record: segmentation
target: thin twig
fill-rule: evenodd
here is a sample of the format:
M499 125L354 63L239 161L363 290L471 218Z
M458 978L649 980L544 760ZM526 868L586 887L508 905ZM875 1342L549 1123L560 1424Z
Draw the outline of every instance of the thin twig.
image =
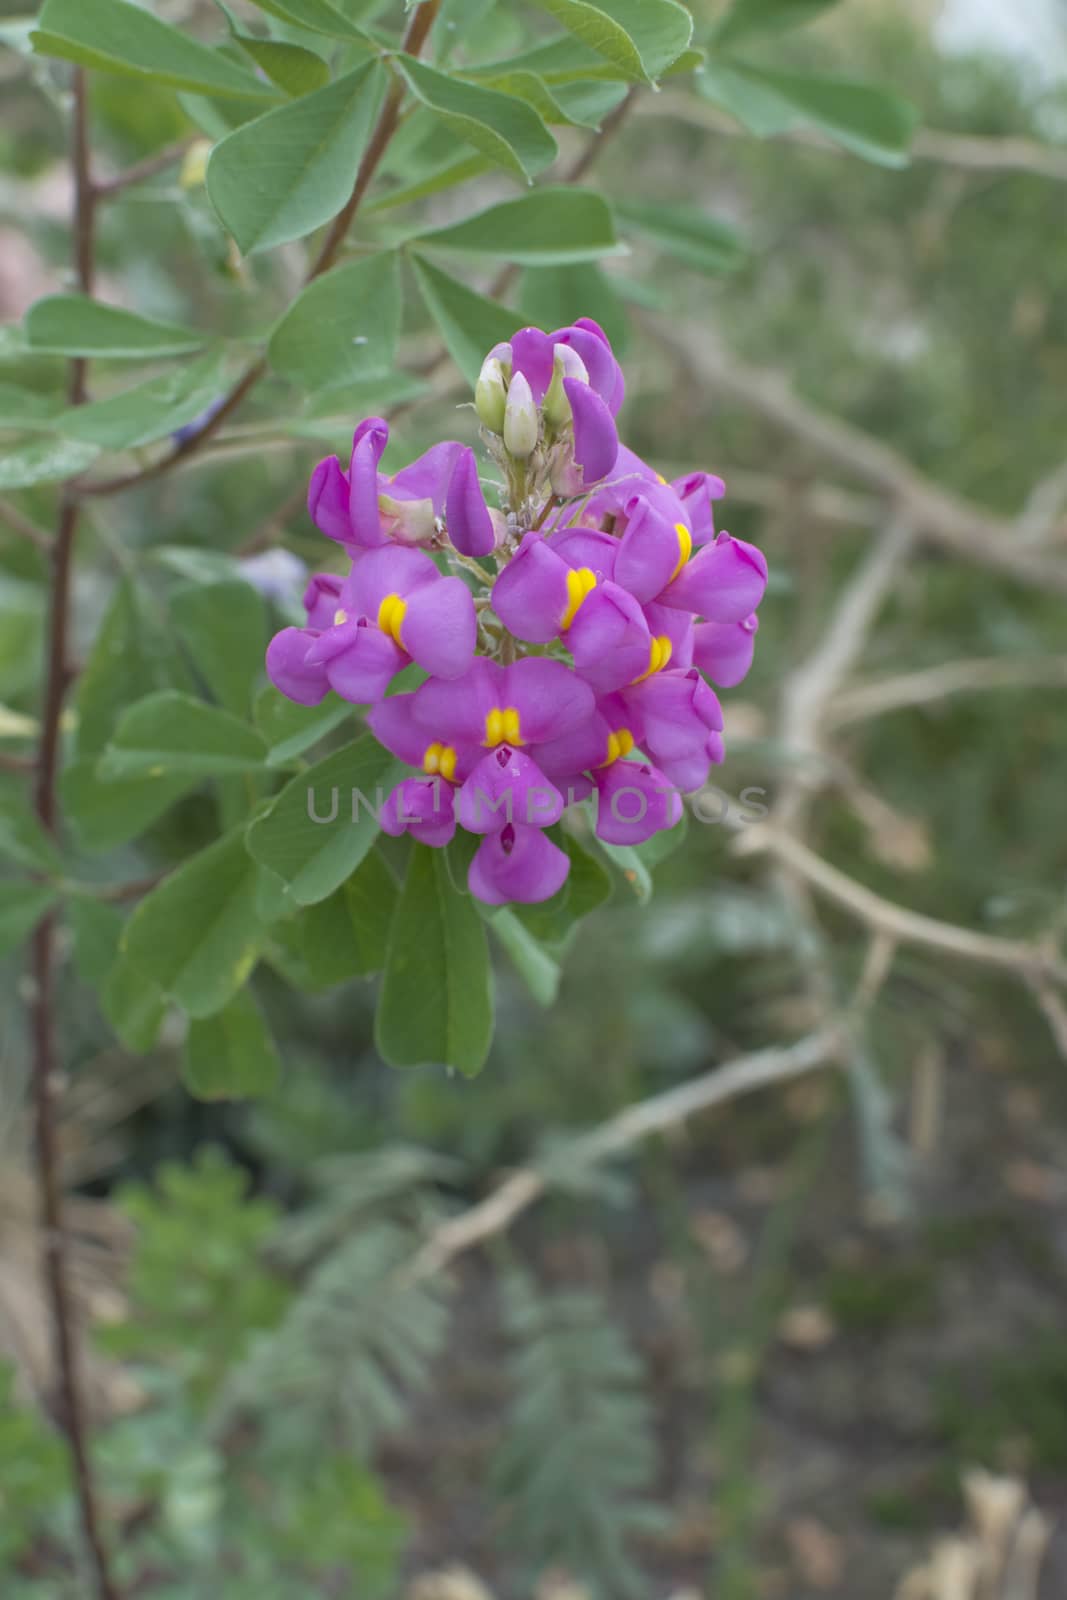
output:
M916 133L910 147L912 155L920 159L978 173L1026 173L1067 182L1067 150L1021 136L1004 137L964 135L924 128ZM724 113L696 96L670 92L647 98L641 110L646 115L668 117L725 137L746 138L746 130ZM846 156L844 148L813 129L793 128L780 135L788 142Z
M111 198L130 187L150 179L183 160L195 140L193 136L188 136L174 142L158 152L146 156L109 178L94 180L94 193L98 200Z
M826 710L826 725L836 728L871 719L898 709L934 703L957 693L984 693L991 690L1030 687L1067 687L1067 656L1043 656L1017 659L991 658L963 659L849 688L835 695Z
M832 1027L806 1037L791 1046L773 1047L730 1061L678 1087L636 1103L585 1134L572 1139L555 1158L558 1165L590 1168L658 1133L662 1133L715 1106L766 1087L786 1082L837 1060L840 1052L839 1031ZM416 1280L437 1273L461 1254L509 1228L551 1185L551 1171L528 1166L513 1173L489 1197L437 1228L412 1259L404 1275Z
M147 466L130 473L100 480L85 479L79 486L79 492L87 497L112 495L156 479L199 450L238 408L266 374L269 364L260 357L241 374L218 406L197 431L189 434L166 455ZM305 286L327 270L333 263L396 128L402 91L397 79L391 84L367 149L360 163L352 194L332 224L320 250L305 278ZM423 0L413 15L403 40L402 49L413 57L420 53L439 6L439 0Z
M17 508L6 501L0 501L0 521L45 554L51 548L51 537L46 531L40 528Z
M959 927L908 909L884 898L823 860L799 840L762 822L738 835L734 848L738 854L746 855L769 851L799 874L814 889L876 931L880 931L903 944L915 944L979 964L1067 985L1067 963L1055 953L1032 942L1011 940Z
M891 448L863 430L824 411L797 395L782 374L748 364L729 350L707 326L687 327L684 338L664 316L649 318L659 340L698 380L698 392L730 394L889 498L932 540L959 557L1053 592L1067 594L1067 561L1035 550L1020 548L1017 523L997 516L934 482Z
M88 1439L88 1423L81 1378L76 1315L63 1224L63 1199L56 1121L56 1050L55 943L57 916L53 910L38 925L33 934L31 1028L33 1047L32 1087L36 1138L36 1173L39 1192L44 1268L60 1389L61 1421L69 1444L81 1524L99 1600L118 1600L102 1535ZM57 832L56 784L63 699L69 679L69 614L73 547L79 518L79 503L68 484L61 493L57 529L51 552L46 686L37 763L35 807L42 826L53 835ZM72 162L75 184L73 231L75 268L80 289L92 293L94 258L94 199L89 163L87 90L84 72L76 67L73 76ZM71 406L86 399L86 362L74 359L70 365L68 396Z

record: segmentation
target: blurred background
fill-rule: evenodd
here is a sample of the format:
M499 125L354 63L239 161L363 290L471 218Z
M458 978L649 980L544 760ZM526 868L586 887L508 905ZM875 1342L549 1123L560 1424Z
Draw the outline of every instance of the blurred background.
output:
M373 1052L371 986L349 982L302 1000L268 972L263 992L286 1065L280 1090L254 1107L197 1104L175 1085L172 1036L141 1056L117 1050L74 966L64 966L65 1142L103 1479L115 1506L130 1594L491 1600L648 1596L661 1600L1050 1600L1067 1592L1067 1013L1034 962L975 955L955 930L1051 949L1067 917L1064 559L1067 554L1067 57L1061 4L852 0L776 46L778 63L879 79L909 96L923 119L911 165L887 170L810 136L754 140L711 103L673 88L641 97L586 179L621 197L695 204L722 224L720 271L696 270L649 239L603 269L530 270L508 285L507 303L546 327L587 312L605 322L628 368L628 441L668 476L704 466L727 480L720 524L766 550L773 572L751 677L726 695L725 797L756 791L771 815L763 827L691 822L685 847L659 866L650 905L620 890L583 928L548 1012L502 967L497 1045L477 1082L385 1069ZM50 1388L22 1117L18 970L4 984L0 1349L12 1396L0 1409L0 1588L6 1596L75 1594L64 1466L36 1397ZM272 437L252 415L195 466L110 505L78 584L78 632L88 641L123 553L181 540L209 550L275 546L321 559L301 502L308 468L355 418L317 418L305 441ZM190 172L124 196L102 230L101 293L157 315L221 326L266 319L292 285L265 277L251 297ZM59 123L15 52L5 55L0 163L0 317L13 323L48 284L62 285L69 192ZM814 1030L843 1007L851 1026L842 1066L735 1101L595 1165L568 1160L565 1138L749 1051ZM394 1271L422 1238L532 1161L548 1162L548 1193L438 1272L410 1282ZM36 677L42 621L31 550L0 543L0 705L17 718ZM117 167L189 131L176 102L102 76L93 92L106 155ZM450 367L425 390L367 397L367 410L403 399L398 454L426 444L462 388ZM162 865L207 823L195 797L154 827L150 847ZM916 937L882 911L885 901L935 920ZM415 372L434 346L412 333L403 366Z

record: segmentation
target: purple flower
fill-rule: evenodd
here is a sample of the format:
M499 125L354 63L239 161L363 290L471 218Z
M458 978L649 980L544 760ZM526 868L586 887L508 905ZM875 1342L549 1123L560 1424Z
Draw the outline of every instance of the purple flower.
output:
M537 745L569 731L593 714L594 704L593 690L561 661L530 657L506 666L479 657L463 677L448 683L432 677L413 694L413 717L431 737L449 746L479 745L488 750L503 745L521 748Z
M307 625L279 631L266 653L270 679L294 700L313 705L331 689L368 709L367 720L378 742L412 770L391 792L380 819L384 831L440 848L461 828L481 838L468 873L471 891L488 904L541 901L556 893L566 878L570 859L546 833L575 802L595 804L597 836L612 844L637 844L678 823L682 794L699 788L724 754L722 710L710 683L730 688L749 670L768 567L758 549L714 528L713 503L725 493L721 478L698 470L669 483L618 439L616 420L626 390L622 374L603 329L586 318L550 333L528 326L487 353L475 391L475 410L501 478L501 511L487 505L474 449L455 441L442 442L393 475L380 472L389 427L378 417L357 426L347 469L333 456L314 468L307 502L314 522L353 557L350 575L314 574L304 592ZM428 676L413 693L389 694L394 676L413 663Z
M693 661L719 687L734 687L744 679L752 664L758 620L754 613L741 621L733 623L703 622L696 625L694 632Z
M568 874L570 862L567 854L552 842L540 828L520 823L508 823L501 829L486 836L476 852L469 869L468 882L472 894L485 903L499 905L510 902L533 903L548 899L561 888Z
M667 776L648 763L620 759L593 774L598 794L596 832L605 842L622 845L634 845L644 842L656 833L674 827L682 815L682 800Z
M454 835L456 826L454 789L442 776L406 779L393 790L383 805L380 822L383 831L395 837L407 831L419 842L436 847L447 845Z
M708 543L716 537L712 507L712 503L725 495L726 489L724 481L716 475L704 472L695 472L672 481L671 487L676 493L687 514L694 544L698 546Z
M510 821L538 827L547 827L558 821L564 809L564 798L548 780L538 764L529 756L505 744L497 747L483 756L463 784L458 795L458 814L461 825L470 832L479 834L497 831Z
M464 554L475 557L489 555L497 544L497 530L480 485L474 451L466 447L458 453L446 494L446 519L449 538L454 548Z
M348 472L343 471L336 456L324 459L314 469L309 487L308 513L323 533L347 546L354 555L361 549L375 548L393 540L406 544L428 543L435 536L437 519L443 515L448 486L457 460L465 446L453 441L440 442L392 477L379 471L379 463L389 438L388 423L377 417L363 421L355 431Z
M743 621L757 608L766 587L768 572L766 560L757 548L722 532L713 543L705 546L681 570L673 582L658 595L659 604L692 612L708 621L726 623Z
M459 576L442 576L432 559L422 551L400 547L387 547L367 553L356 562L341 594L341 608L346 614L373 619L380 631L428 672L447 679L461 676L473 659L477 630L472 594Z

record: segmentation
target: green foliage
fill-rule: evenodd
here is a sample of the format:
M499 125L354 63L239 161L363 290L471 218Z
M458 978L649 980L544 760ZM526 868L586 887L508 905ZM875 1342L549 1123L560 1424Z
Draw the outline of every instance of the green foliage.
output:
M65 1449L59 1437L45 1422L38 1411L16 1399L14 1371L6 1365L0 1367L0 1463L4 1464L0 1484L0 1561L5 1571L32 1543L36 1521L54 1506L67 1487L69 1470Z
M37 29L30 37L37 52L92 67L162 84L217 95L257 99L270 98L272 91L231 61L126 0L44 0Z
M308 906L329 897L357 870L379 833L377 816L381 804L404 770L368 733L294 777L248 830L247 846L255 860L284 879L295 903Z
M31 349L44 353L86 357L102 357L112 360L156 360L168 356L194 353L210 341L210 335L151 318L79 294L48 295L35 302L27 314L25 325L27 340Z
M589 190L543 188L514 200L502 202L455 224L439 228L422 236L421 243L426 248L501 257L517 264L538 265L595 260L616 252L617 247L610 209L602 197Z
M483 1067L493 1035L493 996L485 928L471 897L454 887L443 852L417 843L411 851L407 876L391 922L385 976L377 1018L376 1041L383 1057L394 1066L408 1067L437 1061L472 1076Z
M183 1080L190 1091L199 1098L210 1100L242 1098L268 1093L276 1084L280 1071L280 1062L274 1042L250 993L242 991L211 1017L191 1021L186 1041Z
M643 1388L641 1367L604 1305L592 1293L573 1291L544 1297L522 1279L512 1278L506 1286L507 1324L515 1349L509 1368L514 1393L506 1428L492 1463L494 1484L506 1513L509 1536L532 1564L552 1562L604 1586L607 1594L641 1594L646 1590L627 1543L633 1534L653 1529L659 1521L648 1499L655 1462L651 1412Z
M370 374L384 374L393 362L401 314L398 268L395 256L387 253L341 266L313 281L296 299L274 329L268 345L268 357L276 373L312 390L354 383Z
M266 250L310 233L341 209L351 190L381 97L382 73L376 63L367 63L341 78L243 125L214 146L205 178L212 205L244 253Z
M181 1005L194 1018L205 1018L222 1009L245 984L259 955L264 932L257 914L258 869L245 850L240 828L190 858L147 895L130 918L121 946L133 969Z
M186 778L217 777L259 770L267 752L262 739L242 720L228 712L170 689L138 701L122 714L95 770L102 780L147 777L165 779L183 774Z
M558 151L556 142L534 109L525 100L471 83L462 83L402 54L398 59L407 84L416 98L432 112L448 129L497 164L513 171L517 176L530 180L553 161Z
M385 1220L366 1222L314 1269L277 1331L258 1343L248 1360L231 1377L224 1405L227 1416L244 1412L266 1418L276 1447L316 1457L325 1443L360 1451L400 1426L407 1414L408 1397L429 1383L429 1363L442 1345L448 1320L440 1286L434 1282L417 1282L405 1273L416 1243L409 1229Z
M281 1320L290 1294L282 1280L258 1263L276 1220L276 1208L265 1199L248 1197L248 1176L215 1149L202 1149L189 1167L169 1162L157 1170L154 1185L129 1184L119 1191L118 1204L135 1228L135 1245L127 1286L130 1304L127 1319L99 1331L100 1341L109 1352L140 1363L158 1363L175 1372L197 1403L206 1403L256 1331L273 1328Z
M693 23L688 9L672 0L623 0L606 9L583 0L540 0L541 5L578 38L615 67L628 79L652 82L677 60L691 39Z

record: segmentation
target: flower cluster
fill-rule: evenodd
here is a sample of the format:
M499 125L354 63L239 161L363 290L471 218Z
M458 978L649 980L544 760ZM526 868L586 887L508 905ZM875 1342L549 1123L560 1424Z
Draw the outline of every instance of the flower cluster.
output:
M444 441L391 477L379 470L389 427L375 417L357 427L347 470L332 456L312 474L308 505L313 522L352 560L349 575L316 574L304 594L308 625L281 631L266 654L269 677L291 700L314 705L330 690L364 707L376 739L415 772L390 793L381 826L436 847L449 844L458 826L481 838L469 870L470 891L489 904L542 901L563 886L570 860L547 832L571 803L593 801L597 835L608 843L637 844L680 820L682 793L699 789L723 754L721 708L711 686L735 686L748 670L768 568L758 549L714 528L713 503L724 495L723 480L702 471L668 483L618 440L615 419L624 396L624 378L603 330L587 318L551 334L525 327L486 357L474 395L484 443L499 470L499 510L486 502L473 449ZM397 673L414 663L426 677L412 692L388 694Z

